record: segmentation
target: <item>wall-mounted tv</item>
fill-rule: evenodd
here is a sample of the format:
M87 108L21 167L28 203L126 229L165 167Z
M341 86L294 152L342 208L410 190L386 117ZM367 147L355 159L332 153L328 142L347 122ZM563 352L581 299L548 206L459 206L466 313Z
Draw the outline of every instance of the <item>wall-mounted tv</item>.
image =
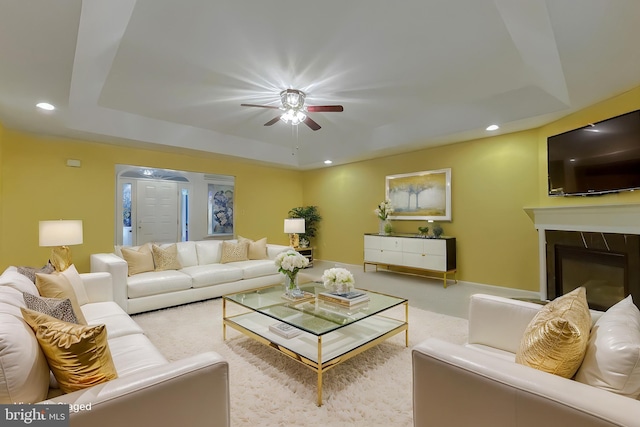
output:
M549 196L576 196L595 195L639 189L640 185L640 110L635 111L547 138Z

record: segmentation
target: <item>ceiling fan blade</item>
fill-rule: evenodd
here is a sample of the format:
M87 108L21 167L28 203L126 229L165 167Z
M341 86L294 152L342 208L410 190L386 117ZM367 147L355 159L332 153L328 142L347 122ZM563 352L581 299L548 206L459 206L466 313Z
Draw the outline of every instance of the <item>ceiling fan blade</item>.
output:
M280 116L278 116L273 119L265 123L264 126L271 126L279 121L280 121Z
M307 111L312 112L341 112L344 110L342 105L326 105L324 106L307 106Z
M304 119L304 123L314 131L320 130L321 126L309 117L307 116L305 120Z
M271 109L280 109L280 107L274 106L263 105L251 104L241 104L241 106L248 107L268 108Z

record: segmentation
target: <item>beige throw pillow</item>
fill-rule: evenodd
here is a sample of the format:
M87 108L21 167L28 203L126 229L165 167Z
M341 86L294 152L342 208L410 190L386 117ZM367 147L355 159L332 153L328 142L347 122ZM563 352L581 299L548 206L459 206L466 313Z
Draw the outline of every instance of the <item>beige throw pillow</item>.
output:
M591 325L591 318L586 297L585 287L581 287L552 301L543 307L532 320L525 331L516 355L516 362L536 369L568 378L573 377L582 362L588 341Z
M249 242L245 240L241 242L236 243L225 241L222 242L222 247L221 262L222 264L231 262L244 261L248 260L248 254Z
M146 244L137 249L129 248L121 248L122 255L128 265L128 275L131 276L145 272L154 271L155 267L152 253L150 245Z
M158 245L153 244L152 247L153 260L155 265L155 271L172 270L177 270L181 268L180 261L179 263L178 257L177 244L172 244L164 248Z
M247 241L249 243L248 254L248 259L253 260L267 259L267 239L266 237L256 241L242 237L243 236L238 236L239 242Z
M38 289L40 296L50 298L69 299L70 301L79 324L87 325L87 322L83 314L79 304L74 290L67 277L59 273L53 274L42 274L38 273L36 276L36 286Z
M27 309L21 308L23 317L33 330L50 367L62 391L67 393L86 388L117 378L117 374L107 342L107 331L105 325L88 326L69 323L58 320L50 316Z

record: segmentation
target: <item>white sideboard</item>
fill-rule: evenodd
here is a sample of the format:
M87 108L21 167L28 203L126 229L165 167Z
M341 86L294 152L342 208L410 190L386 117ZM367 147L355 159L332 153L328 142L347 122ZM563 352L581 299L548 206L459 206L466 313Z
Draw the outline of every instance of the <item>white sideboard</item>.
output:
M366 272L366 264L375 265L377 272L378 266L389 267L401 267L434 273L443 273L444 286L446 288L448 275L452 274L455 281L456 265L456 239L452 237L445 237L432 239L411 235L392 235L364 234L364 268Z

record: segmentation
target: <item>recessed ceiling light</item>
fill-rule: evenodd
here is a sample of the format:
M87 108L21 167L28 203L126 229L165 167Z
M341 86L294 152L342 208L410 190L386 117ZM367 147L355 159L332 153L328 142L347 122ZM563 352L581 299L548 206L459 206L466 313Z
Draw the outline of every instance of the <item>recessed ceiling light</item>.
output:
M51 111L55 109L55 106L49 103L45 102L41 102L35 105L37 106L37 107L44 110Z
M334 163L330 160L326 160L325 159L324 164L328 164L327 165Z
M485 129L488 131L493 131L499 129L499 126L494 124L489 126Z

